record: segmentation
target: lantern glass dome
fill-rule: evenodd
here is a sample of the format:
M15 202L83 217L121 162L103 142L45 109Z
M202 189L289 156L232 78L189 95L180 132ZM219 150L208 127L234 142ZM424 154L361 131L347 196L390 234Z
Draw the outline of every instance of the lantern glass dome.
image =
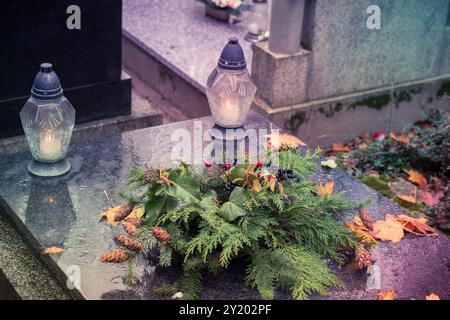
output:
M246 68L245 60L242 49L236 39L232 38L224 49L220 58L218 66L214 69L208 78L206 88L206 92L212 115L217 125L226 128L237 128L241 126L245 123L248 112L250 108L257 89L253 82Z
M75 110L68 100L64 97L60 97L54 100L41 100L31 97L24 106L20 114L23 128L29 145L32 156L35 160L44 163L52 163L60 161L65 158L70 142L75 120Z

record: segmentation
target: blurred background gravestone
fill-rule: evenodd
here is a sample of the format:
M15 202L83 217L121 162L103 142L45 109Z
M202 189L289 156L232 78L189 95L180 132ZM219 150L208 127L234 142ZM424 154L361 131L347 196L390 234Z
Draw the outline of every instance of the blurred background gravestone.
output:
M12 1L0 1L0 134L0 138L10 137L22 134L19 113L30 92L33 81L41 62L51 62L60 78L66 96L73 104L77 113L77 123L131 114L131 79L122 73L121 66L122 0L42 0L36 1L30 0ZM80 8L80 29L68 29L67 24L74 12L67 9L74 4Z

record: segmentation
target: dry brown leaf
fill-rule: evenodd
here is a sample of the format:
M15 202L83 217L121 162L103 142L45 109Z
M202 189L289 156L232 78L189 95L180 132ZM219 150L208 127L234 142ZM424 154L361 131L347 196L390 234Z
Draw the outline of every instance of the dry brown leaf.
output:
M443 192L424 192L422 196L422 200L425 204L425 205L429 207L433 207L439 204L440 201L444 196Z
M419 172L415 170L411 170L407 172L408 174L408 180L414 183L419 186L419 188L423 190L427 190L428 186L427 180L424 176L424 175Z
M427 297L426 295L426 300L440 300L440 297L437 295L433 293L429 295Z
M397 217L396 216L397 221L401 223L405 231L418 235L432 235L436 234L436 230L426 224L427 223L427 219L423 218L413 218L405 215L401 215Z
M343 144L345 143L337 142L339 143L334 143L332 144L332 148L333 152L339 153L340 152L346 153L351 151L351 148L347 145Z
M46 255L51 254L58 254L64 251L62 250L64 249L54 246L50 247L41 249L41 253Z
M385 290L381 290L376 296L378 301L379 300L394 300L395 298L395 291L393 290L388 290L390 291Z
M403 226L393 215L387 214L384 221L377 221L373 226L373 232L370 234L374 237L383 241L392 241L393 243L397 243L403 239L404 235Z
M399 142L406 144L408 144L414 136L414 133L410 132L407 136L397 135L393 134L395 133L390 133L389 137L393 140Z
M373 222L372 218L370 214L365 208L361 207L359 211L359 214L362 222L365 227L369 230L373 230Z
M332 195L334 191L334 180L332 180L323 185L321 181L318 187L318 194L319 196Z
M133 209L133 206L129 204L125 204L123 205L118 206L111 208L110 208L101 213L101 219L106 219L108 224L109 223L113 226L117 226L118 223L130 214L130 213Z
M291 135L284 135L277 132L272 132L267 136L269 139L268 147L272 150L277 151L284 147L291 148L296 148L300 146L307 146L303 141L296 137Z

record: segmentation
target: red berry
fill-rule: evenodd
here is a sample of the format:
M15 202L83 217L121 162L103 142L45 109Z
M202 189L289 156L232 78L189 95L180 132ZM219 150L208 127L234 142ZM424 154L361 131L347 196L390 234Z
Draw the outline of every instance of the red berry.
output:
M386 138L387 134L386 132L381 130L382 131L378 131L373 134L373 139L379 142L381 142Z
M259 173L257 175L259 178L263 176L261 175L263 174Z
M257 162L257 167L260 168L263 166L263 163L260 161Z
M232 167L231 166L230 164L226 164L225 167L226 170L228 170Z
M210 162L204 162L205 167L209 168L213 166L214 165Z

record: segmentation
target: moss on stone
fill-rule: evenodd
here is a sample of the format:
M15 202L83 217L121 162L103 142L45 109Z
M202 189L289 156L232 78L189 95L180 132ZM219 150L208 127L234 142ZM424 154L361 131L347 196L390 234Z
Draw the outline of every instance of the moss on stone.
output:
M341 103L337 103L335 106L334 110L337 112L339 112L343 110L343 104Z
M392 192L390 191L389 184L388 182L376 177L370 176L363 176L359 177L359 180L371 188L384 196L388 198L392 198L394 196Z
M450 96L450 81L447 81L443 83L437 92L437 96L439 97L443 97L444 95L449 96Z
M403 90L403 91L393 93L396 100L396 103L399 104L403 102L411 102L412 98L412 96L411 92L407 90Z
M419 214L423 212L425 208L424 204L421 202L411 203L397 197L395 197L391 200L407 211L411 214L415 215Z
M290 119L286 120L285 125L284 124L285 129L292 132L296 132L298 128L301 124L305 122L306 118L306 112L304 111L298 111L300 112L296 112Z
M356 102L350 105L349 107L351 108L355 108L359 106L366 106L374 109L381 110L391 102L391 95L388 93L385 94L377 96L372 96Z

